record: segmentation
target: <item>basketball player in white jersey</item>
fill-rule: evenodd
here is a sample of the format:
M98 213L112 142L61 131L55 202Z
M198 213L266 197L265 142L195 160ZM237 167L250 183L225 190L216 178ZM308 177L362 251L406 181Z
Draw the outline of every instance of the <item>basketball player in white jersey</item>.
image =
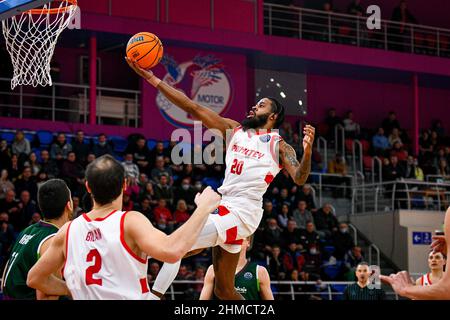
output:
M426 286L430 285L435 284L441 279L443 275L446 262L445 256L440 252L435 252L431 251L428 256L428 263L430 270L430 272L423 275L416 280L416 285Z
M262 198L270 183L282 168L286 169L296 184L303 185L308 178L311 166L312 147L315 129L309 125L304 128L304 137L303 141L304 153L300 164L298 161L294 149L282 139L274 129L278 128L284 120L284 106L273 98L263 98L250 110L247 117L241 124L234 120L222 117L208 108L200 105L190 99L183 93L157 78L151 71L144 70L131 60L126 58L127 62L134 71L162 93L168 100L210 129L214 129L224 138L229 134L232 139L227 139L226 168L224 183L218 190L222 195L222 200L217 212L211 215L209 220L215 231L208 229L201 231L201 236L191 250L213 247L213 262L215 277L214 295L220 300L236 300L244 298L235 290L234 281L242 240L254 233L262 219ZM159 295L164 294L176 276L181 262L173 264L164 264L154 283L153 291Z
M416 300L450 300L450 274L447 268L443 274L441 280L428 286L418 286L414 284L408 272L404 271L388 276L381 275L380 278L383 282L390 284L396 293L404 297ZM434 252L440 252L445 256L450 250L450 208L448 208L445 216L444 227L444 235L433 236L434 242L430 245Z
M49 248L28 273L27 285L43 292L48 295L70 295L75 299L130 299L139 300L157 298L149 291L147 279L148 256L167 262L175 262L182 258L194 244L211 211L215 210L220 202L220 196L210 188L205 189L202 194L197 194L196 199L197 209L186 223L169 236L156 229L144 215L135 211L121 212L123 193L127 186L124 169L121 164L108 154L90 163L86 171L86 187L93 200L93 210L64 225L55 236ZM65 282L52 275L62 270Z

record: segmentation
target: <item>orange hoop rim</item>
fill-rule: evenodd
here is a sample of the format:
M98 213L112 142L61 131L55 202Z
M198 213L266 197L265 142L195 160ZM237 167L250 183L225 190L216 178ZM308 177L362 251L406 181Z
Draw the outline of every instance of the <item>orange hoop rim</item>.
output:
M28 13L35 15L48 14L55 14L64 13L68 11L70 6L77 6L77 0L56 0L61 2L64 1L65 1L71 4L70 5L65 7L60 8L46 9L32 9L25 12Z

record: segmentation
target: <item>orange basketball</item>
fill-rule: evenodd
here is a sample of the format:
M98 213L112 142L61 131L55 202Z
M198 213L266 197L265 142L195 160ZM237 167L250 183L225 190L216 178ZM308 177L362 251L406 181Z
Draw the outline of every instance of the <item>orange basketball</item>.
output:
M151 33L145 32L140 32L131 37L127 45L126 52L127 57L132 60L137 62L140 67L144 69L149 69L157 65L160 61L163 55L163 47L161 42L157 36Z

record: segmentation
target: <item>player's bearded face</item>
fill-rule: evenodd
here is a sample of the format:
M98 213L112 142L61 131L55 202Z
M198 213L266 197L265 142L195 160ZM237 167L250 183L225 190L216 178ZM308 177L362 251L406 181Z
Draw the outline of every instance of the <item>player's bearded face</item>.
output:
M270 112L265 113L263 114L259 114L257 115L254 110L250 110L246 118L241 123L244 129L244 130L251 129L256 129L262 127L266 124L268 119L270 115Z

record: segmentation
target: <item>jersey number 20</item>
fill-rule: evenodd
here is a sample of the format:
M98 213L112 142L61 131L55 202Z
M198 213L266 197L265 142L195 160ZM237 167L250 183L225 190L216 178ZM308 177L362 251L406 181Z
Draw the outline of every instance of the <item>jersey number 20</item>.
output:
M102 261L101 257L97 249L93 249L89 251L89 252L86 259L87 262L92 262L90 261L94 260L94 264L90 266L86 269L86 276L85 274L86 281L86 285L93 285L93 284L102 286L102 279L96 279L92 276L100 271L101 267Z
M233 175L234 174L240 175L242 172L243 167L244 163L244 161L239 161L236 159L234 159L230 171Z

